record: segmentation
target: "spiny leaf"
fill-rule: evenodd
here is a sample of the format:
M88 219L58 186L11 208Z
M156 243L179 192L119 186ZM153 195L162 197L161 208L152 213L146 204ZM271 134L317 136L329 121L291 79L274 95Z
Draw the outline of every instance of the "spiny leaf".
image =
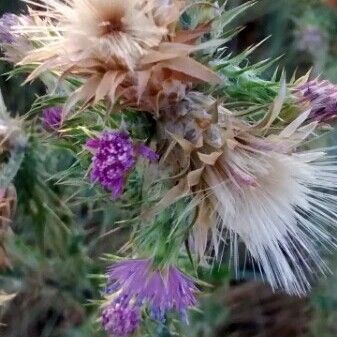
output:
M226 7L227 1L222 7L223 13L217 18L214 24L216 30L216 34L214 35L221 35L225 27L231 23L234 19L249 8L255 5L257 1L248 1L248 2L229 10L224 10L225 5Z

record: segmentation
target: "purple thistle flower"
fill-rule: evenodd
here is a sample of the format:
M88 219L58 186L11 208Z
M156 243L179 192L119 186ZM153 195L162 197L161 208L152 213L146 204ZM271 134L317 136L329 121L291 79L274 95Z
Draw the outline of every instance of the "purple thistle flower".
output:
M310 104L311 112L308 119L314 120L320 122L326 122L336 117L337 115L337 85L334 84L326 80L325 81L313 80L296 88L296 92L298 96L298 102L303 103L307 102Z
M12 31L12 27L18 24L18 18L15 14L9 13L5 13L0 19L0 43L12 43L15 41L15 37Z
M127 336L135 332L139 328L141 316L139 307L135 306L125 306L120 303L113 302L109 304L102 310L101 317L101 322L104 329L109 335L118 337L122 337Z
M307 51L313 54L317 54L315 53L320 52L323 50L327 47L327 39L326 35L323 30L319 27L310 25L305 27L298 31L296 35L297 39L297 46L298 50L303 51Z
M60 128L62 121L62 107L56 106L54 107L45 108L42 113L42 120L43 126L46 130L51 131L55 131Z
M118 297L116 298L116 302L127 304L131 302L136 303L140 306L145 305L149 307L152 318L158 320L164 320L165 314L169 311L176 311L186 318L186 312L189 307L196 305L196 295L197 289L192 280L176 268L171 266L163 270L156 270L153 266L151 260L127 260L113 265L108 269L107 275L108 279L107 289L108 293L118 293Z
M86 144L86 147L94 153L92 160L91 180L100 184L107 190L112 192L112 196L114 199L120 197L123 192L126 179L130 172L135 166L138 155L142 155L149 160L154 160L158 159L157 154L151 149L144 144L138 145L134 144L131 138L126 132L120 131L106 131L101 134L99 138L89 139Z

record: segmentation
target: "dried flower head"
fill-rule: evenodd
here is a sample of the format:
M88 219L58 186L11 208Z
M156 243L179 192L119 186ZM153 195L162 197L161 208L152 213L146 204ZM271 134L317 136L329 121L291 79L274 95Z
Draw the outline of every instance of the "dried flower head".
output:
M70 54L77 55L81 58L96 59L101 62L109 64L112 69L126 69L134 71L141 57L147 54L147 50L158 45L168 32L167 27L157 20L157 9L154 1L148 1L140 0L132 1L128 0L100 1L95 0L89 4L87 1L79 0L71 1L69 5L59 2L45 1L48 6L53 6L56 13L62 13L59 24L63 26L66 32L64 35L67 50Z
M211 29L209 25L186 31L178 31L178 22L184 1L174 0L165 1L155 0L96 0L89 2L85 0L73 0L65 2L58 0L43 0L38 11L31 10L31 16L40 18L44 24L21 25L22 34L29 32L31 38L39 47L29 53L22 63L37 63L41 65L29 76L28 81L34 78L46 70L57 70L64 76L70 75L79 76L85 81L68 101L67 110L79 101L86 103L97 102L107 96L113 103L117 96L123 96L134 104L138 103L143 95L146 97L153 94L153 85L158 76L167 70L170 72L169 80L181 80L185 86L196 81L204 81L212 83L220 83L221 79L208 68L190 58L190 54L201 49L220 45L222 41L213 41L198 45L198 39ZM158 81L155 94L159 101L165 90ZM165 86L170 82L166 81Z
M94 154L92 161L91 180L99 183L106 189L112 192L112 198L119 198L123 192L126 179L131 170L135 167L137 157L140 155L149 160L157 160L158 158L157 154L150 148L143 144L136 145L125 131L106 131L101 134L99 138L89 140L86 144L87 148L93 152Z
M318 253L316 242L317 237L321 244L335 245L321 224L328 223L335 226L337 214L333 193L336 185L337 171L334 165L334 159L320 150L308 152L298 151L299 146L316 128L317 122L301 126L308 117L310 111L303 113L279 134L269 133L261 122L250 125L235 118L233 114L210 97L195 93L190 93L185 101L169 113L163 112L166 117L163 121L161 137L167 141L171 138L177 145L171 149L164 164L165 169L171 167L172 175L180 177L170 191L163 198L167 206L185 195L191 195L193 204L198 205L193 237L193 242L198 252L202 257L208 244L208 232L212 232L213 247L220 256L219 245L228 238L237 263L237 253L238 241L243 241L251 255L257 262L267 279L274 288L280 287L291 293L301 293L310 287L306 274L315 266L320 271L325 271L325 265ZM160 212L163 202L156 207L151 212Z
M135 306L127 305L126 306L121 303L114 302L110 303L104 307L101 313L101 322L104 329L110 336L117 337L121 337L128 336L134 333L139 327L141 318L140 313L139 307Z
M119 303L126 305L133 303L141 307L144 305L149 308L153 319L160 320L165 320L165 314L169 311L175 311L184 316L189 307L195 306L197 289L192 280L176 268L172 266L160 270L155 268L150 260L127 260L113 265L108 269L107 276L108 280L107 289L108 293L115 295L114 303Z
M334 84L326 80L323 81L319 80L313 80L308 82L297 87L295 91L298 98L299 104L307 103L311 111L309 119L321 122L326 122L336 117L337 115L337 85Z

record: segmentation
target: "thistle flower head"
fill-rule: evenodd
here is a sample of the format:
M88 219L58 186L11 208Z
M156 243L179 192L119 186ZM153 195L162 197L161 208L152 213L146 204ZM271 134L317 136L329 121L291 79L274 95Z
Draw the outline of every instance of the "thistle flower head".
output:
M100 184L106 189L112 192L112 197L117 198L121 196L127 176L135 166L138 155L141 155L150 160L156 160L158 157L155 152L144 144L136 145L127 133L122 131L106 131L101 134L99 138L89 140L86 144L87 148L93 151L94 155L92 161L91 180Z
M43 126L46 130L50 131L54 131L60 128L62 120L62 107L58 106L53 107L45 108L42 113L42 120Z
M322 223L335 225L337 214L333 193L336 185L337 171L334 167L335 159L329 157L322 151L301 152L299 148L303 141L311 135L317 123L301 125L307 118L310 111L303 113L281 132L268 134L265 130L259 131L258 123L251 125L240 120L210 97L199 94L190 93L185 101L173 109L171 115L164 111L163 115L168 116L162 127L170 133L159 133L159 137L173 138L177 145L171 151L163 165L173 167L173 175L180 172L181 167L191 166L184 176L180 175L175 186L164 196L166 203L172 203L183 194L190 193L192 200L191 205L197 205L197 210L192 241L197 251L202 257L210 239L208 233L212 232L212 247L217 255L221 257L220 245L227 236L235 257L234 262L237 268L237 253L238 241L242 241L263 272L265 277L274 288L281 288L290 293L304 293L310 286L307 275L312 273L312 267L324 272L326 267L318 252L317 237L322 245L335 245ZM177 165L176 172L173 165Z
M316 26L309 25L309 26L304 27L300 30L297 33L297 48L302 51L306 51L311 53L312 54L317 54L317 53L322 51L323 50L327 47L327 38L324 33L320 27Z
M47 5L51 5L56 13L62 13L60 19L60 23L65 29L64 37L71 53L78 56L83 59L84 57L95 59L108 64L113 68L126 68L133 71L138 63L141 57L146 54L148 49L157 46L168 32L168 28L156 19L157 6L155 1L133 0L117 0L113 1L105 0L94 0L89 3L83 0L74 0L65 5L64 3L52 1L45 1Z
M196 296L197 289L192 280L185 275L175 267L171 266L161 270L154 269L151 260L127 260L113 265L109 268L107 273L108 283L107 288L109 293L116 293L116 302L127 303L131 302L136 303L140 306L145 305L150 309L152 318L159 320L163 320L166 312L173 310L183 315L188 308L196 304Z
M5 43L9 44L15 41L15 37L12 31L12 27L18 24L18 16L14 14L9 13L5 13L0 19L0 43Z
M101 322L104 329L110 336L115 337L122 337L130 335L138 329L140 322L141 317L139 307L135 306L127 305L126 306L120 303L115 302L109 304L104 307L101 313Z
M337 115L337 85L334 84L326 80L322 81L318 80L312 80L296 88L296 93L299 98L299 103L308 103L311 110L311 112L308 118L320 122L326 122L336 117Z
M152 112L155 108L153 102L162 100L162 96L166 95L168 84L178 79L185 86L203 81L215 84L222 81L214 72L190 57L194 51L220 45L222 41L200 43L200 38L211 29L211 24L184 31L178 30L180 14L184 1L136 0L96 0L89 2L85 0L73 0L65 2L60 0L43 0L39 10L31 10L31 15L40 19L37 24L22 24L17 30L24 35L28 33L38 47L29 52L22 62L24 64L36 63L40 65L29 75L28 80L34 79L46 70L56 70L62 74L83 77L84 83L69 100L65 110L70 110L77 102L96 103L106 97L113 103L117 97L125 99L132 105L139 105L144 95L146 101L155 96L150 107L144 104L140 106ZM157 81L158 77L166 77L167 81ZM169 77L162 74L170 72ZM177 87L171 84L171 89Z

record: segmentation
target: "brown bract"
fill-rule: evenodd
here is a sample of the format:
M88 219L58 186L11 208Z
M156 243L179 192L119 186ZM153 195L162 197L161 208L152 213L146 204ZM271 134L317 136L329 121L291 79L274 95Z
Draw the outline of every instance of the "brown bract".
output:
M203 24L192 30L179 30L178 21L185 5L184 1L174 0L66 0L45 0L38 4L29 0L25 1L36 6L30 10L31 17L39 17L44 24L22 25L21 30L22 34L29 32L32 39L38 47L32 51L22 60L22 64L37 63L37 67L26 80L32 80L47 70L57 71L62 79L67 76L77 76L83 80L83 84L69 99L65 109L70 110L79 100L86 104L96 103L107 96L113 104L117 97L123 97L127 103L152 112L158 110L158 106L164 105L166 99L181 95L184 90L195 83L204 81L213 84L221 83L221 79L211 70L189 56L196 51L221 45L221 40L199 43L201 37L210 30L210 24Z

